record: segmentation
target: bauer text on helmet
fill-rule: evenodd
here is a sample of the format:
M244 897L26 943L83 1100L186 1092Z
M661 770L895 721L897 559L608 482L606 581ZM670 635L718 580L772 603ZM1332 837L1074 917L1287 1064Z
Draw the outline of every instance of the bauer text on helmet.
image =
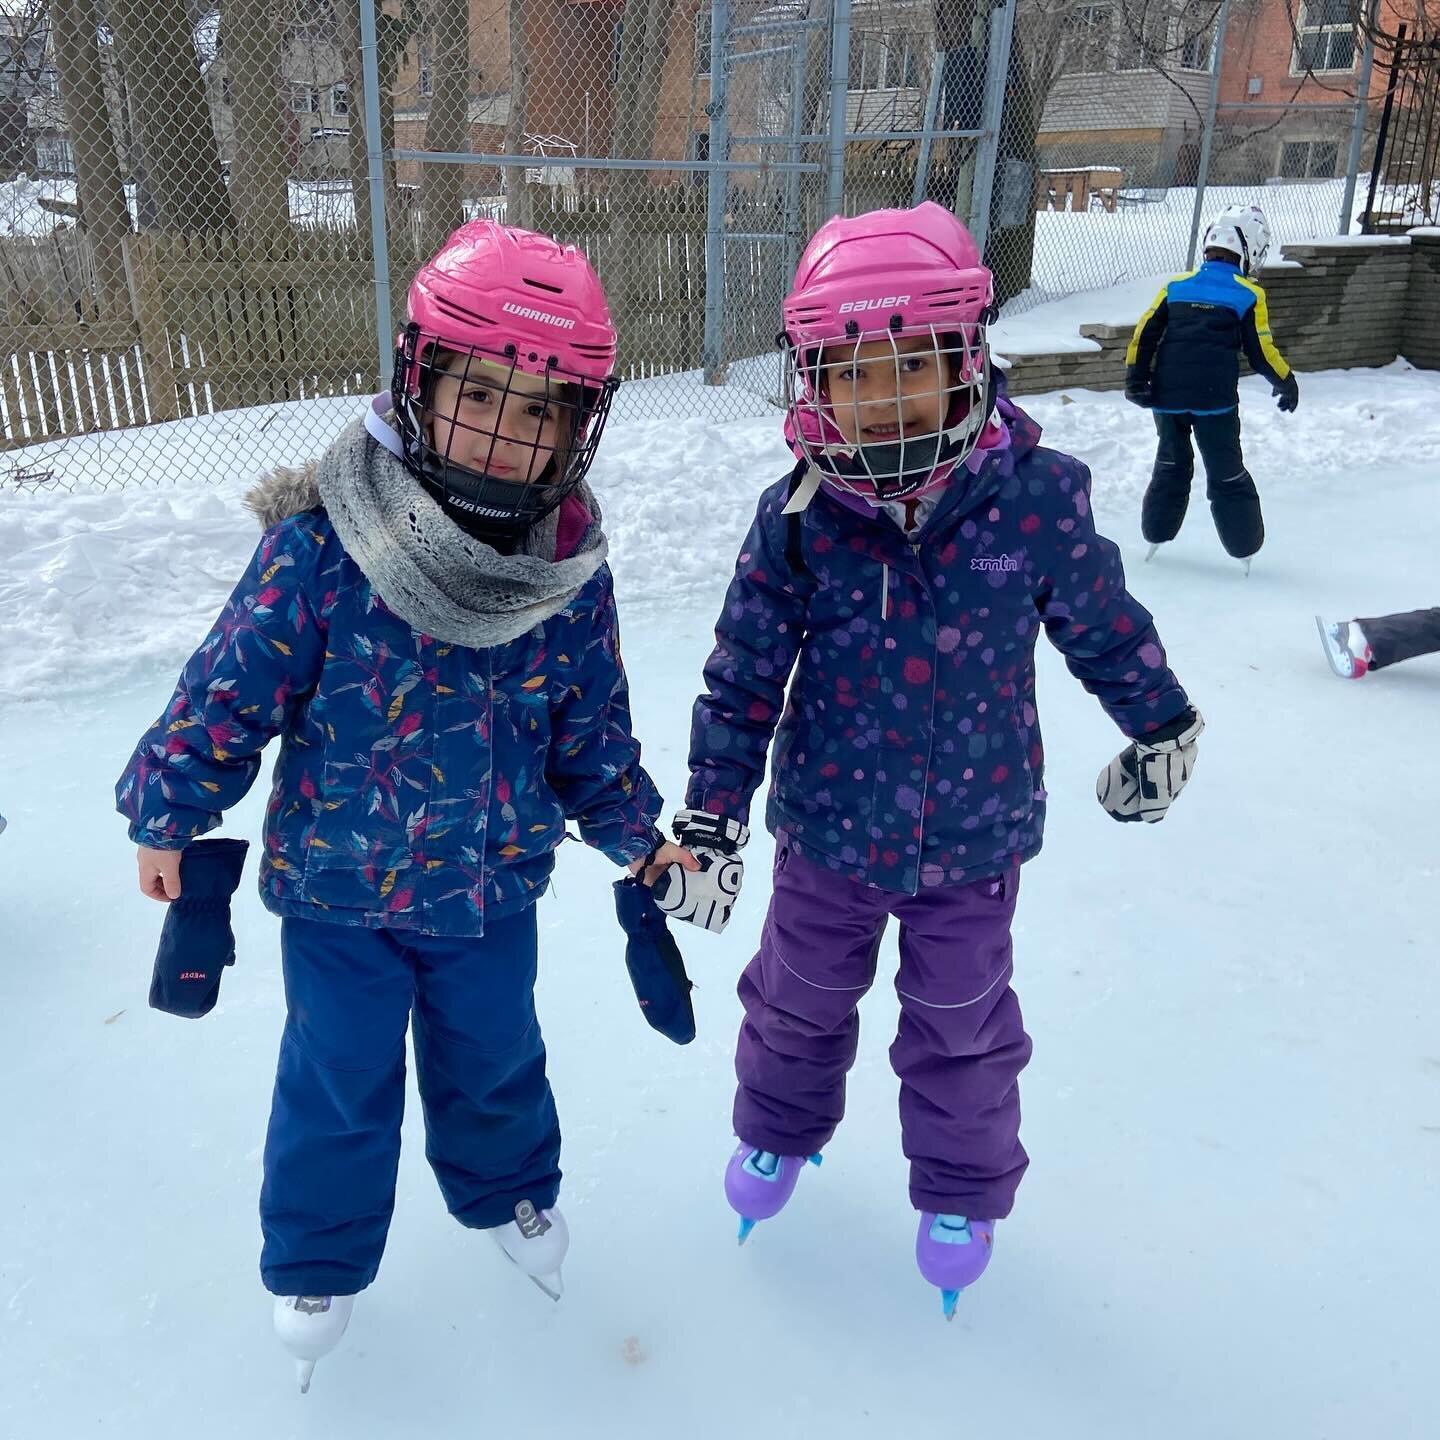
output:
M938 488L975 446L993 405L985 328L994 315L992 278L966 228L945 208L928 202L909 210L880 210L852 218L836 217L820 228L805 249L784 308L787 406L796 449L832 482L875 503L907 498Z

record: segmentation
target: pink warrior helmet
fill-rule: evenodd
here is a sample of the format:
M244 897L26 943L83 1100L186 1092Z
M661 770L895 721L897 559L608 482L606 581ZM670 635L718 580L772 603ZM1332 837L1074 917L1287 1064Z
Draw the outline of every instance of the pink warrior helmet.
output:
M852 218L835 217L817 230L800 259L793 289L784 302L787 435L797 455L816 465L830 481L873 502L910 498L939 488L976 445L993 405L985 328L995 317L992 277L965 226L944 207L928 201L912 209L882 209ZM911 375L927 368L931 378L911 384ZM844 386L849 398L839 405L833 391Z
M591 464L615 388L616 334L600 282L584 253L547 236L483 219L462 224L418 271L407 296L407 324L397 340L392 393L407 466L456 518L477 533L514 538L556 507L580 484ZM440 393L447 395L443 413L435 407Z

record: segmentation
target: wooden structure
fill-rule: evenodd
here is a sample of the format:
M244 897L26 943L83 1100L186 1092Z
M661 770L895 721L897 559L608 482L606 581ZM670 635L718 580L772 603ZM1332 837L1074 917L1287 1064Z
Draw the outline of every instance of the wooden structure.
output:
M1096 166L1065 169L1040 169L1036 175L1035 211L1055 210L1083 213L1096 201L1108 212L1116 211L1123 172L1117 167Z

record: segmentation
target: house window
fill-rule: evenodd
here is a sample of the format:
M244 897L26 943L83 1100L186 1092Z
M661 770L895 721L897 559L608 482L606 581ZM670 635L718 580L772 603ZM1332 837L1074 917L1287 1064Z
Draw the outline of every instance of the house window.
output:
M1355 67L1357 9L1355 0L1304 0L1299 9L1291 73L1298 76L1314 72L1351 72Z
M418 58L418 92L421 98L433 97L433 56L430 47L422 46L419 51Z
M331 86L329 97L330 115L337 117L348 116L348 86L342 83Z
M318 95L308 87L302 86L292 86L290 93L290 109L294 114L311 113L318 111Z
M1180 68L1184 70L1208 72L1212 69L1215 33L1212 25L1204 21L1196 32L1190 33L1184 28L1187 22L1182 19L1178 57Z
M694 73L697 78L707 78L711 72L711 10L705 5L695 14L695 50Z
M861 32L852 43L849 73L850 89L871 91L916 88L920 85L918 52L920 48L920 37L904 32Z
M1338 172L1339 147L1336 141L1305 140L1284 142L1281 147L1279 173L1281 178L1290 179L1333 178Z
M59 136L35 136L36 163L39 174L47 176L70 176L75 174L74 156L71 141Z
M1111 39L1114 17L1111 5L1078 5L1065 16L1062 31L1063 56L1060 73L1070 75L1105 72L1111 69Z

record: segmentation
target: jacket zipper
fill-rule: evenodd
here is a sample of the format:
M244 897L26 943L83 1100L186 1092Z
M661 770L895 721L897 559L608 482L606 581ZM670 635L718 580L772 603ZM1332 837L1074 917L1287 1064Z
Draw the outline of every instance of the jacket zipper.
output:
M888 610L889 568L888 563L882 561L882 588L881 615L882 621L888 620Z

